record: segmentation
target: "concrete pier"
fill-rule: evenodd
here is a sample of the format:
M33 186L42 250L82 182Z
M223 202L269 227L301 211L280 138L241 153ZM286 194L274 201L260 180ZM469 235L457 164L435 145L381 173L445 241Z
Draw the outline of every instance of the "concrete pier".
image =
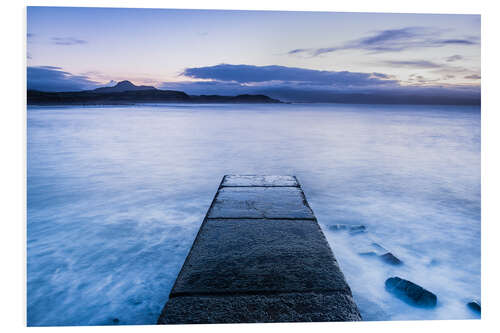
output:
M362 319L352 297L351 292L295 176L249 176L225 175L191 249L172 289L168 300L158 320L158 324L237 323L337 321L356 321Z

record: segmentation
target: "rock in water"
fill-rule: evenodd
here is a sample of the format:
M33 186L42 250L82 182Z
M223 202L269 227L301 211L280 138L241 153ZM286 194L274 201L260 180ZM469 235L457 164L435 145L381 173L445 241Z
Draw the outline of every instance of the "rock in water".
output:
M467 302L467 306L471 309L476 312L481 313L481 306L480 302L476 301L472 301L468 303Z
M375 242L372 242L371 244L373 248L375 248L376 251L380 253L386 253L389 251L384 248L384 247L379 244Z
M366 251L364 252L359 252L358 254L362 256L372 257L376 257L377 255L377 253L373 251Z
M350 230L353 231L363 231L367 228L363 225L352 225L354 226L350 226Z
M347 225L343 224L333 224L335 225L331 225L330 224L329 229L333 231L345 230L347 229Z
M390 252L388 252L384 254L379 257L385 262L394 265L401 265L404 263L400 260Z
M350 231L348 232L352 235L355 235L363 233L366 231L366 227L363 225L353 225L355 226L350 226L349 229Z
M426 307L434 307L437 302L437 298L435 294L410 281L396 277L392 277L387 279L385 283L386 290L392 293L401 299L409 303L417 306Z

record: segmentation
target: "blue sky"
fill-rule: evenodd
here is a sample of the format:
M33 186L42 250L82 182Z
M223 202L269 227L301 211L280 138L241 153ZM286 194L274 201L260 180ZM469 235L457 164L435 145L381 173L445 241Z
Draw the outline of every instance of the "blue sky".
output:
M182 89L189 93L232 93L261 92L268 88L332 91L410 91L436 89L478 94L480 86L480 15L389 14L361 13L251 11L136 9L58 7L27 7L27 42L28 88L57 91L89 89L126 79L138 84L154 85L159 88Z

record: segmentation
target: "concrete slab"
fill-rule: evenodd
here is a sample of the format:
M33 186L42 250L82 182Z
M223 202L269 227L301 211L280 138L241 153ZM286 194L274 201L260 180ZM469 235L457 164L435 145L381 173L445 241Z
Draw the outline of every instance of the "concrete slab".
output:
M338 265L316 221L312 220L239 220L207 220L202 227L199 234L171 292L171 296L191 294L224 293L292 292L325 291L343 291L350 294L350 290Z
M255 175L226 175L221 185L225 187L229 187L254 186L293 186L298 187L298 182L294 176L277 176L261 175L263 176Z
M158 324L197 324L220 323L258 323L281 322L309 322L342 321L358 321L362 319L351 296L342 292L333 293L293 293L266 295L207 296L176 297L169 300L158 320Z
M216 197L214 204L208 214L207 218L277 218L300 219L313 219L314 215L306 203L302 191L299 187L223 187L219 191Z
M349 321L362 320L350 290L296 178L291 176L225 176L186 260L171 291L169 299L158 320L159 324L270 322L338 321Z

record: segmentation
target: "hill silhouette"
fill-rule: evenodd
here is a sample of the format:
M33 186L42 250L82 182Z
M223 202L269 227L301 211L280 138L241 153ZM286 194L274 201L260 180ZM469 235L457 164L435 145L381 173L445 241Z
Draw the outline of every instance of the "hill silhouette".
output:
M138 86L134 85L131 81L126 80L118 82L115 86L109 87L105 87L97 88L93 90L94 92L103 93L122 92L129 91L150 90L157 90L155 87L151 86L143 86L145 85Z
M161 90L151 86L136 86L131 82L126 80L117 83L115 86L98 88L93 90L89 90L72 92L47 92L35 90L27 90L27 105L91 105L114 104L158 103L283 103L280 101L269 97L265 95L248 95L248 94L233 96L209 95L189 95L182 91L168 90Z

